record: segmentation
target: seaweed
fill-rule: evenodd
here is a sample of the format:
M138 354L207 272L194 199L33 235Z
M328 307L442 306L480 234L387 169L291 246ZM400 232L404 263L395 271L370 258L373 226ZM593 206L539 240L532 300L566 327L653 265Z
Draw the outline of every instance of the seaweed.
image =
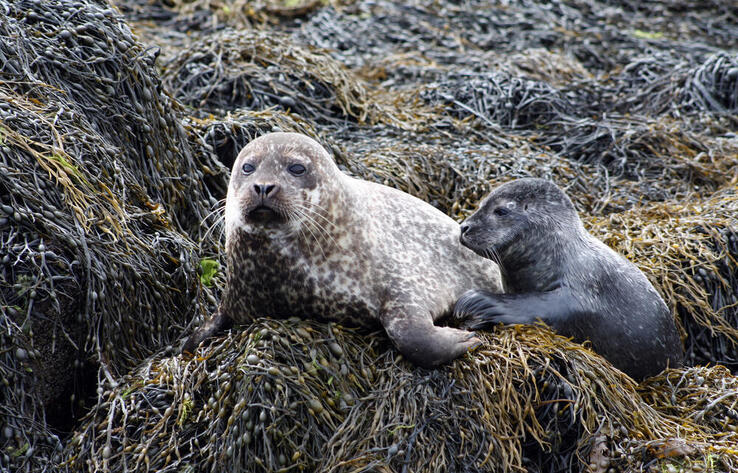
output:
M361 122L367 119L371 107L365 89L348 75L342 65L323 53L304 49L277 33L226 31L205 37L201 42L195 43L165 64L163 79L165 86L184 103L203 110L222 111L241 109L262 109L278 106L321 124L338 122L350 118Z
M736 108L738 12L730 3L707 0L652 2L615 1L409 2L280 2L225 0L102 1L0 0L0 469L14 471L234 470L239 471L738 471L735 402L738 342L738 241ZM179 341L214 310L224 285L222 209L231 164L242 145L268 131L297 131L319 140L348 174L406 190L461 221L493 186L518 177L544 177L556 181L573 198L589 230L640 267L663 295L680 327L689 366L665 372L638 385L589 350L538 327L500 328L485 334L483 348L437 371L413 368L390 347L385 335L295 318L286 321L264 318L219 337L189 360L177 354Z
M301 469L312 471L524 471L578 470L594 461L594 469L626 464L636 468L664 458L657 446L666 439L678 439L686 447L666 459L700 463L709 455L714 465L734 466L736 432L724 432L723 412L732 412L736 379L724 369L670 370L639 387L593 352L539 327L497 329L486 337L483 349L436 371L413 368L377 334L295 318L282 321L259 319L251 326L219 338L188 361L176 357L153 357L101 396L101 401L89 414L65 452L68 469L123 471L127 469L260 471ZM677 404L689 414L676 415L672 406ZM704 401L694 404L694 388Z
M2 251L0 376L3 380L0 411L2 466L18 471L41 471L52 467L49 460L97 390L163 346L176 342L195 314L206 310L196 271L199 255L187 232L197 230L210 205L210 196L197 178L202 172L174 110L178 106L162 91L153 64L155 56L136 41L123 19L113 10L98 3L18 1L0 6L5 15L0 25L0 188Z

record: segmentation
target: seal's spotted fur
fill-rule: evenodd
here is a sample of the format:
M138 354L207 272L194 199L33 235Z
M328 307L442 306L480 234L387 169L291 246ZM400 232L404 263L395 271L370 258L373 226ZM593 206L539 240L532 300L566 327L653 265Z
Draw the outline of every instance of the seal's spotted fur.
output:
M218 314L189 340L184 348L192 350L205 338L232 320L244 324L257 315L284 316L299 315L362 325L381 323L399 350L413 362L422 366L436 366L457 357L479 342L472 332L434 325L434 321L450 312L456 299L467 289L478 287L501 291L498 266L462 246L459 241L459 226L451 219L428 204L396 189L349 177L340 171L324 149L314 140L299 134L273 133L254 140L241 151L234 165L226 203L226 244L229 274L227 288ZM300 170L305 172L296 176L290 169Z

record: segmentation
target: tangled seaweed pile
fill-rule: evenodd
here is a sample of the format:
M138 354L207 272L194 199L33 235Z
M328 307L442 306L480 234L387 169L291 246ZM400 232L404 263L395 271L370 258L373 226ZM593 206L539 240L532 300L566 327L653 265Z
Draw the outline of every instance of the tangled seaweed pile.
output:
M272 2L237 0L115 0L127 21L101 0L0 0L0 320L0 471L221 471L522 471L738 471L738 222L738 8L721 1L658 2L559 0L551 2ZM272 130L299 131L318 139L348 173L403 189L460 220L494 185L522 176L550 177L569 192L593 233L638 264L662 292L681 327L690 368L670 370L637 386L595 354L539 328L495 330L483 349L438 371L417 370L398 358L383 336L305 321L264 320L220 338L190 361L175 354L177 341L213 309L223 282L221 271L205 287L199 273L201 258L223 262L219 206L234 156L251 138Z
M107 391L69 445L71 470L116 471L147 469L181 471L383 471L523 471L572 471L583 461L599 472L651 463L660 468L680 464L708 468L718 471L735 468L738 432L725 429L725 420L734 415L738 381L723 368L671 370L649 381L647 403L638 394L633 382L592 352L540 328L500 329L488 337L488 345L477 353L439 370L417 370L375 336L295 318L287 321L257 320L254 325L197 353L194 363L175 357L150 359L113 390ZM678 445L679 455L670 453Z
M686 352L690 362L699 364L709 361L722 364L734 372L738 371L738 241L736 222L738 212L738 191L734 188L719 192L707 199L684 203L670 203L655 204L603 218L590 218L589 223L590 231L631 260L641 262L641 268L652 277L676 311L686 336Z
M165 64L164 86L184 103L205 111L217 111L238 109L255 110L280 106L318 124L334 123L348 116L362 122L370 112L370 103L365 89L350 76L342 65L324 53L312 52L290 43L289 39L277 33L255 32L238 33L230 30L222 33L208 36L181 52Z
M82 411L78 402L93 394L102 377L111 382L157 350L177 341L188 322L204 310L198 273L197 237L201 221L214 201L200 179L209 154L196 157L185 138L186 133L172 109L177 105L163 92L154 67L155 55L136 41L127 25L114 10L96 3L17 1L0 3L4 16L0 26L0 211L2 269L0 333L0 422L2 426L0 466L17 471L41 471L49 466L50 455L61 446L59 436Z

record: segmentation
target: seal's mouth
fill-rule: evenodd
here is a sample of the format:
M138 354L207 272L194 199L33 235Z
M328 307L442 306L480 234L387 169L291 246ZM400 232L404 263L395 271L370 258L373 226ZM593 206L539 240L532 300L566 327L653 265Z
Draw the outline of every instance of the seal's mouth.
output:
M283 220L282 216L275 210L265 205L258 205L247 213L248 219L255 222L265 224L263 223L279 222Z
M461 244L475 251L478 251L479 247L474 237L470 235L474 231L470 231L471 227L468 225L464 225L461 232L460 236L460 240Z
M491 255L494 252L488 248L488 244L486 244L478 239L478 235L474 234L473 228L467 227L466 231L462 230L460 237L460 241L462 245L468 248L476 253L481 256L489 259L493 259Z

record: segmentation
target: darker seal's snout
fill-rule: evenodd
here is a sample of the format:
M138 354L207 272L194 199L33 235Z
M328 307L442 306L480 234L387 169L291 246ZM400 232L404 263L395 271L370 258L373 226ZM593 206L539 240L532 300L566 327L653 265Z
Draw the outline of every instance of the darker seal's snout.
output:
M484 238L485 226L472 216L460 224L460 243L483 257L488 258L486 251L486 245L484 242Z
M470 233L471 227L472 226L466 221L461 224L460 229L460 241L462 245L467 246L469 245L468 238Z
M465 246L470 247L474 245L473 240L474 240L473 236L478 226L470 217L460 225L460 242Z

